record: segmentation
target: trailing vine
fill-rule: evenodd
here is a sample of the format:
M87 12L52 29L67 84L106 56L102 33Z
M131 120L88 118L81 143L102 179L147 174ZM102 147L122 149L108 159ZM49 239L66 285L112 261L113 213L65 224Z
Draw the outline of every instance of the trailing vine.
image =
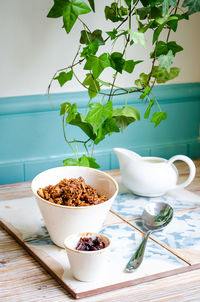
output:
M61 106L60 114L62 118L62 123L64 139L74 154L74 158L68 158L63 161L63 165L80 165L98 168L99 166L93 156L94 146L98 144L108 135L122 131L130 124L141 119L136 107L126 105L128 94L139 93L138 101L147 103L144 119L149 119L156 127L167 118L167 113L163 112L152 90L155 84L164 83L177 77L180 71L179 67L172 67L176 54L184 49L174 41L170 41L171 31L176 32L180 21L189 19L189 15L200 11L200 0L184 0L180 7L180 0L120 0L110 1L105 7L104 12L95 11L95 0L88 0L88 4L83 0L54 0L54 4L48 14L49 19L63 17L63 27L68 35L76 23L81 23L82 27L78 48L70 65L56 71L51 80L48 89L48 95L54 80L58 81L61 87L74 78L88 91L89 99L85 114L78 111L77 103L64 102ZM132 75L137 65L143 62L143 60L126 59L126 55L128 47L132 48L139 44L146 49L146 35L148 31L152 31L152 51L150 52L151 68L148 73L142 72L132 87L121 87L115 83L119 74L128 73ZM92 29L80 16L91 13L99 15L103 13L105 18L105 22L113 22L113 30L104 32L100 29ZM66 129L70 125L78 127L84 132L86 138L83 140L75 138L69 141ZM123 108L113 108L115 96L126 96ZM109 68L114 72L110 80L101 79L103 71ZM115 44L120 39L123 50L115 52ZM103 47L111 41L112 46L110 52L103 52ZM78 145L84 146L85 154L79 156ZM84 80L79 78L79 69L86 71ZM137 28L133 28L132 24L133 17L137 24Z

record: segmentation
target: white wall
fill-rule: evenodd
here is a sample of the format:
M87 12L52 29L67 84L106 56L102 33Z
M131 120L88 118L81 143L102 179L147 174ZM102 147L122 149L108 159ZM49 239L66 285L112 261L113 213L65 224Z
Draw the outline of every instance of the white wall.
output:
M0 2L0 39L1 43L0 50L0 97L46 93L49 82L55 71L70 64L77 48L77 42L79 39L79 26L72 30L71 35L66 35L65 30L61 28L62 24L61 18L57 19L45 18L53 3L53 0L7 0ZM200 62L199 57L200 41L199 37L200 23L200 14L195 14L191 16L190 21L182 21L176 37L172 34L171 38L184 47L184 51L177 55L176 60L174 65L181 67L181 71L180 76L170 83L200 82ZM120 85L128 86L132 85L134 80L140 72L149 72L150 66L146 52L140 45L135 49L133 48L135 59L141 59L143 53L147 61L137 68L134 76L128 76L120 80ZM74 80L69 86L61 88L55 83L52 88L52 92L78 91L83 89ZM107 21L106 26L102 27L101 20L94 15L90 17L91 28L98 28L105 29L112 28L111 22ZM97 1L98 7L102 9L108 1L107 0ZM88 21L88 16L86 15L81 18ZM80 78L84 80L84 74L80 74ZM109 71L106 75L108 77Z

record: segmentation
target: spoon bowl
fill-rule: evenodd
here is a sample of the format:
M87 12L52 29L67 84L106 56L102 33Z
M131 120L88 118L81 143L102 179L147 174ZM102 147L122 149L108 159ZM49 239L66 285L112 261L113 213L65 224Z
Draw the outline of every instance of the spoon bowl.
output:
M128 272L132 272L139 267L142 262L147 241L149 237L152 232L160 230L169 224L173 217L173 211L172 207L168 204L163 202L152 202L147 205L144 210L142 216L142 223L147 232L144 237L141 243L136 251L130 259L125 269Z
M142 222L145 229L153 231L161 229L165 227L171 220L173 216L173 211L172 207L168 204L163 202L151 202L153 203L149 203L144 210L142 216Z

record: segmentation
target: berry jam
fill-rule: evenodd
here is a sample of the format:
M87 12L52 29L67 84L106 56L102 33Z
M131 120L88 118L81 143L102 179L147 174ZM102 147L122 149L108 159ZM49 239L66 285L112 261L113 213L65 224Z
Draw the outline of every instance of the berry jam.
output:
M105 246L104 242L101 239L100 237L96 236L95 238L89 237L81 237L76 247L76 250L83 251L95 251L100 250L106 247Z

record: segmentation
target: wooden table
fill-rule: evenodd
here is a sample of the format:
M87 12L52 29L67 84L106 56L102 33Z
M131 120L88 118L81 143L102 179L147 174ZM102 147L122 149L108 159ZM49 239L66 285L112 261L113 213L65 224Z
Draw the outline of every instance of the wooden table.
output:
M28 302L35 301L52 301L56 302L65 301L72 301L75 299L63 289L36 261L9 235L0 227L0 301L14 301L12 302L24 301ZM155 301L159 302L163 301L193 301L200 302L200 269L189 272L134 286L121 289L87 298L81 299L78 301L96 301L120 301L126 302ZM0 201L10 199L18 198L32 195L30 188L30 182L12 184L0 186ZM197 170L196 176L191 185L186 188L200 196L200 160L194 160ZM180 180L183 181L187 176L188 170L184 163L176 163L180 174ZM115 170L108 172L112 175L118 175L120 171Z

